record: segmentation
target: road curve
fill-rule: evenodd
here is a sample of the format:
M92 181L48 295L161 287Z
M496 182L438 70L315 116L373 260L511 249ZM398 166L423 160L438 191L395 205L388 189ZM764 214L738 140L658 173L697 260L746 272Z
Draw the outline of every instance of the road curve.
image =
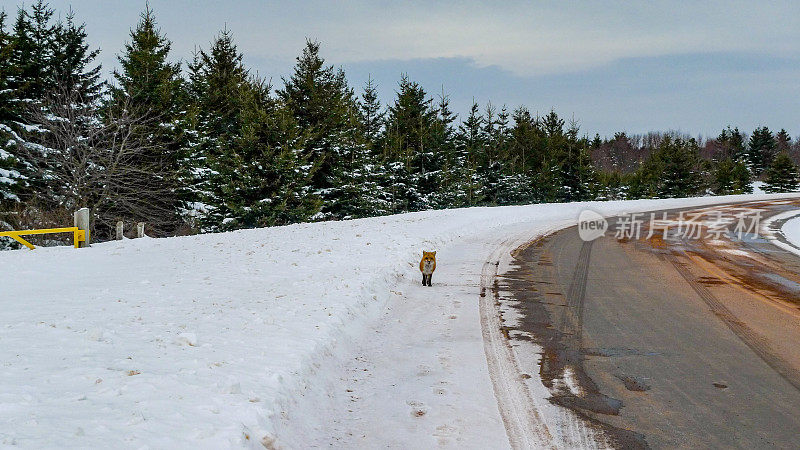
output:
M711 232L722 223L732 229L740 218L760 216L760 220L800 207L800 199L741 203L683 210L658 211L652 235L647 240L649 214L638 217L645 220L640 237L616 238L612 230L621 228L627 219L611 219L609 232L594 241L584 242L575 226L546 236L516 250L510 270L498 275L499 302L506 335L514 342L532 341L541 352L537 367L519 367L525 373L538 373L551 395L550 402L573 410L614 446L630 448L797 448L800 444L800 275L800 257L770 243L763 235L727 236ZM699 240L687 235L679 218L695 220Z

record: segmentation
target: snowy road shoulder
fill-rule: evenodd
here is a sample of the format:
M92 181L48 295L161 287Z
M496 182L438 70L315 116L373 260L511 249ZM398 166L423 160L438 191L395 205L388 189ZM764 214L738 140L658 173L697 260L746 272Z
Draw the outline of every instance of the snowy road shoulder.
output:
M556 222L572 220L586 207L608 214L673 206L688 206L769 196L733 197L528 206L434 211L352 221L309 224L170 239L147 239L101 244L88 249L55 248L0 252L0 360L4 366L0 374L0 444L39 448L90 447L298 447L313 441L322 445L413 443L453 446L507 446L484 355L477 301L481 268L488 255L509 232L542 233ZM430 288L422 288L416 266L422 249L436 250L440 263ZM375 394L395 391L391 398Z

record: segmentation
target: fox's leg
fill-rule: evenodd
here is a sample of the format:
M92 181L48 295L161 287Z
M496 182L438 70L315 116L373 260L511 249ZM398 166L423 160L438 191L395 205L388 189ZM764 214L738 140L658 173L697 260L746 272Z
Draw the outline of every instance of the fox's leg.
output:
M428 274L427 277L427 286L431 286L431 284L432 274Z
M424 286L426 285L426 281L427 275L423 273L422 276L422 285Z

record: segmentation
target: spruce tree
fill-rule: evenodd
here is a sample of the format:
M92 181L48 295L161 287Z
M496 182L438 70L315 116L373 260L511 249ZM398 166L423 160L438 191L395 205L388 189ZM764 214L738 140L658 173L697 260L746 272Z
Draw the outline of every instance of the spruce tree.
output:
M396 100L388 109L385 129L382 143L388 166L387 172L391 174L390 183L396 184L389 187L393 197L393 212L424 210L435 203L435 194L438 188L441 157L433 143L437 133L437 110L433 105L433 101L419 84L411 81L404 74L400 81Z
M21 9L15 24L12 62L18 69L13 86L19 103L24 106L17 110L16 133L16 148L13 152L26 179L26 188L22 195L29 206L46 209L76 208L90 205L86 204L90 187L81 185L86 179L74 173L75 185L69 186L62 184L70 178L56 175L64 170L50 156L53 152L69 153L71 146L81 146L98 129L98 103L104 83L100 79L100 65L94 62L100 51L90 49L84 24L77 25L71 12L64 21L52 22L54 11L40 0L32 6L30 14ZM74 142L64 142L46 132L56 122L61 123L60 130L67 130ZM86 161L85 166L95 171L103 169L91 161ZM52 108L60 109L57 114Z
M143 186L159 186L163 188L148 190L141 193L151 205L148 217L133 217L131 212L119 210L113 213L130 221L146 221L152 231L158 234L174 234L181 225L180 214L180 152L182 145L182 110L185 104L179 63L172 63L168 60L171 43L157 28L154 14L148 5L136 27L130 31L130 42L126 43L123 54L117 56L121 68L112 72L117 85L111 89L113 107L119 110L126 109L129 113L143 119L136 132L153 144L151 154L139 161L141 169L131 183Z
M375 84L370 75L364 88L360 104L361 115L361 119L364 128L363 132L366 140L372 147L380 134L384 119L385 113L379 100Z
M739 161L729 158L725 158L716 163L713 173L713 183L712 188L715 195L743 194L752 192L750 173L743 161Z
M193 128L190 132L188 160L191 164L193 177L194 214L202 231L224 230L291 223L307 220L320 209L319 199L308 187L312 167L301 153L306 138L297 125L292 110L270 96L271 86L252 76L242 63L243 56L238 50L229 31L224 29L214 41L209 51L200 51L190 65L190 95L193 102Z
M685 140L667 136L660 143L657 149L651 153L632 177L630 185L630 198L661 198L686 197L698 195L703 192L703 180L704 174L698 148L695 139Z
M506 149L507 137L508 115L504 107L502 113L497 113L495 107L489 102L483 112L483 126L481 131L484 148L478 158L477 178L480 188L479 195L484 203L496 206L502 197L504 172L505 167L502 162Z
M729 125L725 130L724 128L716 140L722 145L725 151L725 154L722 159L729 158L734 161L745 161L747 158L747 151L745 145L745 141L744 137L737 127L733 129Z
M572 120L561 144L561 149L559 157L560 163L560 192L558 196L560 201L578 201L591 199L595 196L596 174L589 152L590 145L587 138L578 138L579 129L576 121Z
M771 164L775 157L777 144L771 131L765 126L756 129L750 137L749 146L747 153L747 160L750 168L754 175L761 175Z
M322 198L322 212L316 219L336 219L349 215L341 211L350 200L344 190L336 189L337 184L352 172L356 154L364 151L362 142L356 142L353 138L361 127L359 107L353 90L349 87L343 69L335 70L332 65L326 65L320 54L320 43L309 40L297 60L292 75L287 79L283 79L284 86L277 95L291 112L306 138L302 156L314 164L311 186L314 192Z
M6 22L7 16L4 11L0 11L0 214L2 214L4 209L9 208L19 201L18 193L21 186L24 182L20 173L17 161L12 155L16 148L15 129L19 118L18 114L19 102L17 98L17 93L13 88L17 78L18 68L13 65L12 56L13 50L13 37L6 29ZM0 215L0 228L4 219Z
M687 141L680 139L671 140L668 137L659 149L663 164L663 183L659 192L660 196L668 198L673 197L688 197L697 195L702 192L702 173L698 147L694 139Z
M430 196L430 207L439 208L445 208L450 207L454 204L455 190L454 186L458 184L458 178L457 173L460 168L455 161L456 137L456 132L454 124L458 116L451 110L449 97L442 86L442 91L435 106L436 115L431 135L431 141L429 145L437 150L435 163L440 169L436 172L430 173L431 177L435 177L438 187Z
M65 22L58 22L53 29L53 48L49 66L53 84L59 88L67 91L80 93L80 97L85 103L90 104L96 102L99 98L104 84L101 80L100 65L93 65L95 60L100 53L99 49L90 49L84 23L79 25L75 23L74 13L70 11L67 15Z
M775 136L776 140L776 152L780 153L783 152L789 152L792 144L790 135L785 129L781 129Z
M797 165L793 162L787 153L781 152L774 160L772 164L766 172L764 191L769 193L790 192L796 192L800 187L800 176Z
M482 200L482 191L478 171L480 163L483 158L486 144L484 130L484 118L481 114L479 106L474 100L469 112L458 128L456 157L457 175L457 182L453 187L455 191L455 207L478 205Z

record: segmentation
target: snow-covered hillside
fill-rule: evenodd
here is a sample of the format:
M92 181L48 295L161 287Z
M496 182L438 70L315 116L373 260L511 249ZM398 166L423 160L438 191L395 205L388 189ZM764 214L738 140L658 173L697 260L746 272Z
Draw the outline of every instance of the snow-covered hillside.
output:
M531 237L550 229L571 224L586 206L605 214L768 196L733 197L564 204L434 211L351 221L308 224L179 238L127 240L76 250L68 247L0 252L0 443L31 448L152 448L297 447L305 444L366 445L394 444L508 446L487 375L477 314L478 279L483 261L507 233L526 233ZM401 385L403 396L395 404L355 400L346 383L370 375L372 386ZM417 264L422 250L436 250L439 266L431 288L421 288ZM354 360L365 350L375 353L372 366L355 375Z

